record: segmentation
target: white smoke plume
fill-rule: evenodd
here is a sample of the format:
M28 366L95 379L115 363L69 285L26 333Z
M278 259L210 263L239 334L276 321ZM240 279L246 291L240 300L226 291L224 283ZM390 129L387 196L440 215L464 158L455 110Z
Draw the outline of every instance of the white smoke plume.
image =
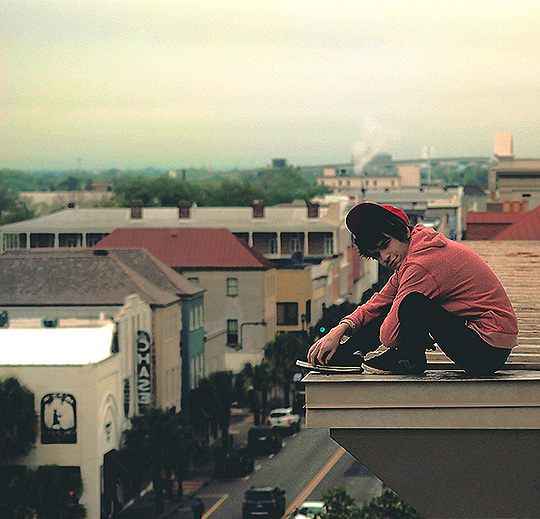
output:
M365 118L361 123L359 140L352 145L352 160L355 175L359 176L363 175L364 166L376 155L382 152L390 137L390 132L386 129L373 118Z

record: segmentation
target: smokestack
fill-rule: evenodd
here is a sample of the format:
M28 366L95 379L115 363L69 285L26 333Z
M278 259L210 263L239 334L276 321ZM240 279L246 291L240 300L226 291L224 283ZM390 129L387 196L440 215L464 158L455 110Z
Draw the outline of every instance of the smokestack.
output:
M143 202L139 200L135 201L130 202L131 218L134 219L142 219L143 207Z

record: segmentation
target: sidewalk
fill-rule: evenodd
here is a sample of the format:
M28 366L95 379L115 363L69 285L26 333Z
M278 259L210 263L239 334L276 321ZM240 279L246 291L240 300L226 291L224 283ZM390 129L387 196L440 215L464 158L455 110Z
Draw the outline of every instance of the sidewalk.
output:
M164 513L156 515L154 493L150 486L140 498L125 508L120 515L120 519L164 519L177 518L184 515L181 511L189 510L193 497L213 479L215 465L212 447L219 447L222 437L210 438L210 453L205 459L196 461L195 466L190 475L190 480L183 482L183 498L174 496L171 500L164 498ZM234 438L234 442L239 445L247 445L247 434L253 423L253 416L245 409L232 408L230 433Z

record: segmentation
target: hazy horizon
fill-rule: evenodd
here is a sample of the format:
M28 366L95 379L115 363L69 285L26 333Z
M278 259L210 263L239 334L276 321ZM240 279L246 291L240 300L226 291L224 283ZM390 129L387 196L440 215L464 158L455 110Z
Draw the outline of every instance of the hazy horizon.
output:
M3 123L0 132L0 166L25 170L109 169L180 168L247 169L268 166L272 158L282 157L295 166L350 162L353 155L360 163L376 152L391 153L395 159L419 158L428 146L432 156L492 156L496 131L512 131L516 157L540 157L540 10L534 2L508 3L475 0L447 2L382 0L375 3L362 0L231 1L67 0L4 0L0 6L0 105Z

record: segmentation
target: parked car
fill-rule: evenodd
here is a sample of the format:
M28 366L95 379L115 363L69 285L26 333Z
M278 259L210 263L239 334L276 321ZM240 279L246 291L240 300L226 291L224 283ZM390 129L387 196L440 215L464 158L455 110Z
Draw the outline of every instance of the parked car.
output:
M326 507L324 502L320 501L305 501L295 512L295 514L292 519L318 519L327 513Z
M287 408L280 408L272 410L269 416L269 425L280 428L282 430L286 430L291 433L299 432L300 428L300 416L294 413L292 406Z
M245 498L242 509L242 519L246 519L264 517L271 519L279 519L285 514L285 491L277 487L250 487L245 493Z
M282 447L282 438L278 428L270 426L261 426L257 427L252 427L248 433L248 448L255 454L259 453L264 454L277 453Z
M254 457L249 448L244 447L233 446L228 450L219 449L216 455L216 477L228 478L243 477L254 471Z

